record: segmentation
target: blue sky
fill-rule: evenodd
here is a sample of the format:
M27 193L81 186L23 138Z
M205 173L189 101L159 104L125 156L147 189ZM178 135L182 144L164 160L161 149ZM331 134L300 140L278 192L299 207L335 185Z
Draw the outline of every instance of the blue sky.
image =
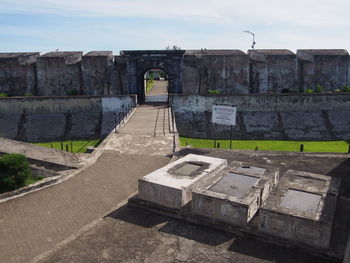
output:
M167 46L177 45L184 49L240 49L246 52L250 47L252 40L250 35L242 31L249 30L256 34L256 48L283 48L293 50L307 48L335 48L350 49L350 19L348 14L350 9L350 0L297 0L293 1L273 0L253 0L249 1L235 0L222 1L214 0L180 0L176 1L142 0L0 0L0 52L14 52L29 51L46 52L58 49L62 51L75 51L110 50L117 54L121 50L144 49L163 49Z

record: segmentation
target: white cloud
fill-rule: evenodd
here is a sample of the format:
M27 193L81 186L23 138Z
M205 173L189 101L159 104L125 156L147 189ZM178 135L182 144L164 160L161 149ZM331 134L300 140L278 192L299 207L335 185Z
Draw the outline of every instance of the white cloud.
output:
M276 23L280 22L311 26L342 26L349 25L348 12L350 9L350 2L343 0L294 0L293 2L277 0L269 0L265 1L257 0L246 1L240 0L226 1L204 0L200 1L196 0L179 0L171 2L172 3L159 0L151 0L147 1L141 0L51 0L0 0L0 9L2 12L43 13L70 16L87 16L135 17L169 19L194 19L204 22L233 24L242 18L246 21L258 21L268 23Z
M115 51L122 49L161 49L168 45L178 45L185 49L212 48L229 48L247 50L251 44L251 37L241 31L248 28L257 34L257 48L288 48L294 51L298 48L346 48L350 46L350 37L345 30L350 27L348 16L350 8L350 0L294 0L293 2L280 0L252 0L248 2L241 0L220 1L214 0L180 0L172 2L157 0L144 1L140 0L0 0L0 13L29 14L41 14L80 18L84 17L93 18L107 17L118 18L149 18L160 19L158 23L150 23L150 27L141 25L127 26L126 22L119 24L115 19L112 26L105 21L96 21L96 27L82 28L80 24L75 28L53 28L36 26L17 25L0 26L0 36L5 34L44 40L47 45L47 49L83 49L87 51L94 49L111 49ZM194 24L203 29L200 33L190 28ZM171 28L166 24L171 20ZM4 45L0 43L0 48L4 49ZM156 32L155 38L154 30L159 28Z

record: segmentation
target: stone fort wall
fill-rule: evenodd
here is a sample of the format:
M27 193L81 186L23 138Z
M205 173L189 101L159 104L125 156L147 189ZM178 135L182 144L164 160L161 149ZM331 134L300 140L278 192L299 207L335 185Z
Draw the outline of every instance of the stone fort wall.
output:
M136 96L132 95L126 96L94 97L26 97L17 98L15 97L5 98L0 98L0 137L4 137L17 140L31 142L60 141L58 140L81 139L100 138L109 134L115 127L119 117L124 112L136 103Z
M211 121L212 104L237 105L237 117L236 121L237 125L233 129L233 139L270 140L350 140L350 94L280 94L276 95L272 94L255 94L253 95L212 95L208 96L192 95L171 95L170 102L175 112L177 128L181 136L197 138L208 138L229 139L231 130L229 126L225 126L217 125L215 128Z
M291 92L302 92L306 89L313 89L317 85L322 85L326 91L333 91L350 84L350 64L349 55L346 50L298 50L296 54L288 50L250 50L246 53L239 50L185 50L181 58L181 67L178 73L181 81L182 94L205 95L211 90L223 94L272 93ZM128 83L128 76L135 74L133 66L136 62L125 51L116 56L110 51L95 51L84 54L79 52L51 52L41 55L37 53L0 53L0 93L5 93L12 96L21 96L30 94L40 96L66 96L73 91L81 95L110 95L134 93L138 87L132 87L133 83ZM138 65L148 59L158 59L161 65L162 56L154 58L146 58L137 61ZM144 51L148 53L153 51Z

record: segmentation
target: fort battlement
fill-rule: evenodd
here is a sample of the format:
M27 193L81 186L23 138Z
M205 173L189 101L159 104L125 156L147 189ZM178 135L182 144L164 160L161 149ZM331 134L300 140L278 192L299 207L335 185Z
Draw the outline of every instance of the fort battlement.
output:
M119 55L115 55L110 51L94 51L84 54L80 51L39 53L0 53L0 92L13 96L18 96L29 94L40 96L63 96L74 90L77 94L86 95L96 95L139 94L139 99L143 101L143 77L147 70L157 68L164 70L169 78L169 92L190 95L206 95L209 90L216 90L222 94L273 93L296 92L302 92L307 89L313 89L318 85L323 86L326 92L334 91L350 84L350 69L349 54L346 50L340 49L297 50L296 54L284 49L261 50L257 49L246 52L238 50L169 50L121 51Z

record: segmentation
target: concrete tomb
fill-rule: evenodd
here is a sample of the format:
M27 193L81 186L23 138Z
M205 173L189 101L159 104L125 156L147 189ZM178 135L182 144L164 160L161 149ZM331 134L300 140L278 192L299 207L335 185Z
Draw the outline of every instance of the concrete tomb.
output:
M157 170L139 179L138 190L138 199L169 208L180 209L190 202L192 197L192 191L193 187L211 178L216 174L227 166L227 160L216 158L190 154Z
M319 248L329 248L332 227L332 223L335 211L340 182L339 178L331 177L323 175L292 170L288 170L279 183L262 206L259 213L259 231L266 234L290 240L296 242Z
M265 168L242 165L239 163L232 163L217 175L214 183L203 185L194 189L192 200L192 209L193 213L204 216L234 225L244 227L254 216L262 203L267 197L277 183L279 178L279 168Z

